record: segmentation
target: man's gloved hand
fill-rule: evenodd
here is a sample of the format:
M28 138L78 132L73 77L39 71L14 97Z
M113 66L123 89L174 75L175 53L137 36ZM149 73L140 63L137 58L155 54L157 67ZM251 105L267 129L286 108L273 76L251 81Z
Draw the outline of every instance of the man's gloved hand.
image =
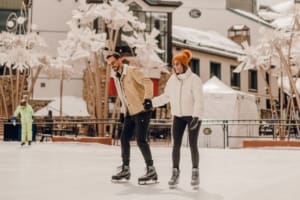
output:
M121 124L123 124L125 120L125 118L124 113L120 113L120 117L119 120Z
M145 99L143 105L144 105L144 109L147 111L153 108L151 99Z
M198 117L193 117L193 118L189 124L189 127L191 131L198 129L197 128L201 123L201 121L199 121Z

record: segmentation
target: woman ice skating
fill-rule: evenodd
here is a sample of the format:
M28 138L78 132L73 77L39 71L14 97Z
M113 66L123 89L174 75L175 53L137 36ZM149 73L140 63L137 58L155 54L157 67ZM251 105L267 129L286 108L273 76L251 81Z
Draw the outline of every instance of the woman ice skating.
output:
M199 183L199 155L197 143L198 139L199 129L201 125L201 121L203 112L203 99L202 82L199 76L192 72L189 66L189 62L192 57L192 53L188 50L183 50L174 56L172 60L173 64L173 72L174 72L167 82L164 93L159 96L152 99L153 106L158 107L170 102L171 108L171 113L173 116L172 132L173 140L172 156L173 166L171 178L168 183L170 188L174 188L178 184L180 173L180 152L184 131L187 126L189 135L188 135L191 153L192 166L191 185L194 187L198 187Z

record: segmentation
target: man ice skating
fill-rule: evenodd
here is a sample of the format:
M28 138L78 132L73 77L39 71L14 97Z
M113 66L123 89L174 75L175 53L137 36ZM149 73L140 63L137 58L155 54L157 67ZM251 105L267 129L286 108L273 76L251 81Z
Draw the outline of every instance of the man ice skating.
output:
M163 94L152 99L153 105L155 107L161 106L169 102L171 106L171 112L173 116L172 134L173 138L173 147L172 154L173 166L171 178L169 182L168 181L170 188L176 187L178 183L180 174L179 161L180 163L180 152L184 131L187 126L189 135L188 135L192 161L192 170L191 185L196 188L199 184L199 155L197 143L203 111L203 99L202 82L199 76L193 73L189 67L189 62L192 57L192 53L188 50L183 50L174 56L172 60L173 62L173 73L167 83Z
M151 151L147 140L148 128L152 112L151 98L153 97L153 84L151 80L144 75L140 68L134 66L130 66L122 63L122 59L118 53L114 53L107 56L107 64L115 73L114 79L118 95L122 103L120 120L123 124L123 127L120 139L121 145L122 166L120 168L120 172L112 176L112 181L125 180L129 180L131 175L130 170L130 140L135 130L137 143L146 164L146 174L138 178L138 184L145 184L151 181L156 182L158 178L153 162Z
M32 107L28 104L26 99L22 99L19 106L17 108L14 113L13 118L13 125L17 124L16 123L16 117L20 115L21 123L21 146L25 145L26 142L28 142L28 145L31 145L32 139L32 129L33 115L34 113Z

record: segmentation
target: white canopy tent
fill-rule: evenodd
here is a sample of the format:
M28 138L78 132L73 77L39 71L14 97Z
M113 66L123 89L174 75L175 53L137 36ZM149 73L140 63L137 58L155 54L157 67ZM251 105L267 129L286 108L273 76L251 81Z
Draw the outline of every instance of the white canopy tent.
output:
M250 94L235 90L229 87L216 77L212 77L211 79L206 82L203 86L204 100L204 119L209 120L258 120L259 116L257 106L255 102L255 96ZM203 147L203 146L214 147L223 147L226 140L223 132L222 125L205 125L203 124L200 131L199 140L199 145ZM229 125L228 131L230 136L258 136L258 126L238 125ZM245 138L229 138L229 146L234 148L238 147L242 147L242 142ZM203 128L211 128L212 132L211 135L203 135Z
M62 112L63 116L89 116L89 114L87 110L87 106L85 101L82 98L73 96L63 96L62 101ZM55 97L48 105L39 110L34 114L37 116L43 116L47 115L49 110L51 110L53 116L60 116L60 99L59 97Z

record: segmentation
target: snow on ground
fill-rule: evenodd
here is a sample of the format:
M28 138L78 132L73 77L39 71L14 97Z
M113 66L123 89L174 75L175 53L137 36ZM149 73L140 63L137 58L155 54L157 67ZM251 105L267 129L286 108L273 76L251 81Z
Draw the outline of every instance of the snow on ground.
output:
M199 190L193 190L189 184L191 173L190 153L188 148L182 147L181 178L177 189L169 190L167 183L170 177L171 157L171 147L152 146L154 160L159 176L159 184L144 186L137 185L137 177L144 173L144 166L141 155L136 146L132 146L132 158L131 165L132 177L128 183L118 184L110 182L110 177L120 163L120 146L107 146L98 144L66 143L36 143L29 147L20 147L19 143L13 142L0 142L0 200L54 200L58 199L69 200L97 200L101 199L110 200L147 200L164 200L168 199L185 200L265 200L269 199L276 200L298 200L300 195L299 187L300 173L300 149L200 149L200 162L201 186Z

